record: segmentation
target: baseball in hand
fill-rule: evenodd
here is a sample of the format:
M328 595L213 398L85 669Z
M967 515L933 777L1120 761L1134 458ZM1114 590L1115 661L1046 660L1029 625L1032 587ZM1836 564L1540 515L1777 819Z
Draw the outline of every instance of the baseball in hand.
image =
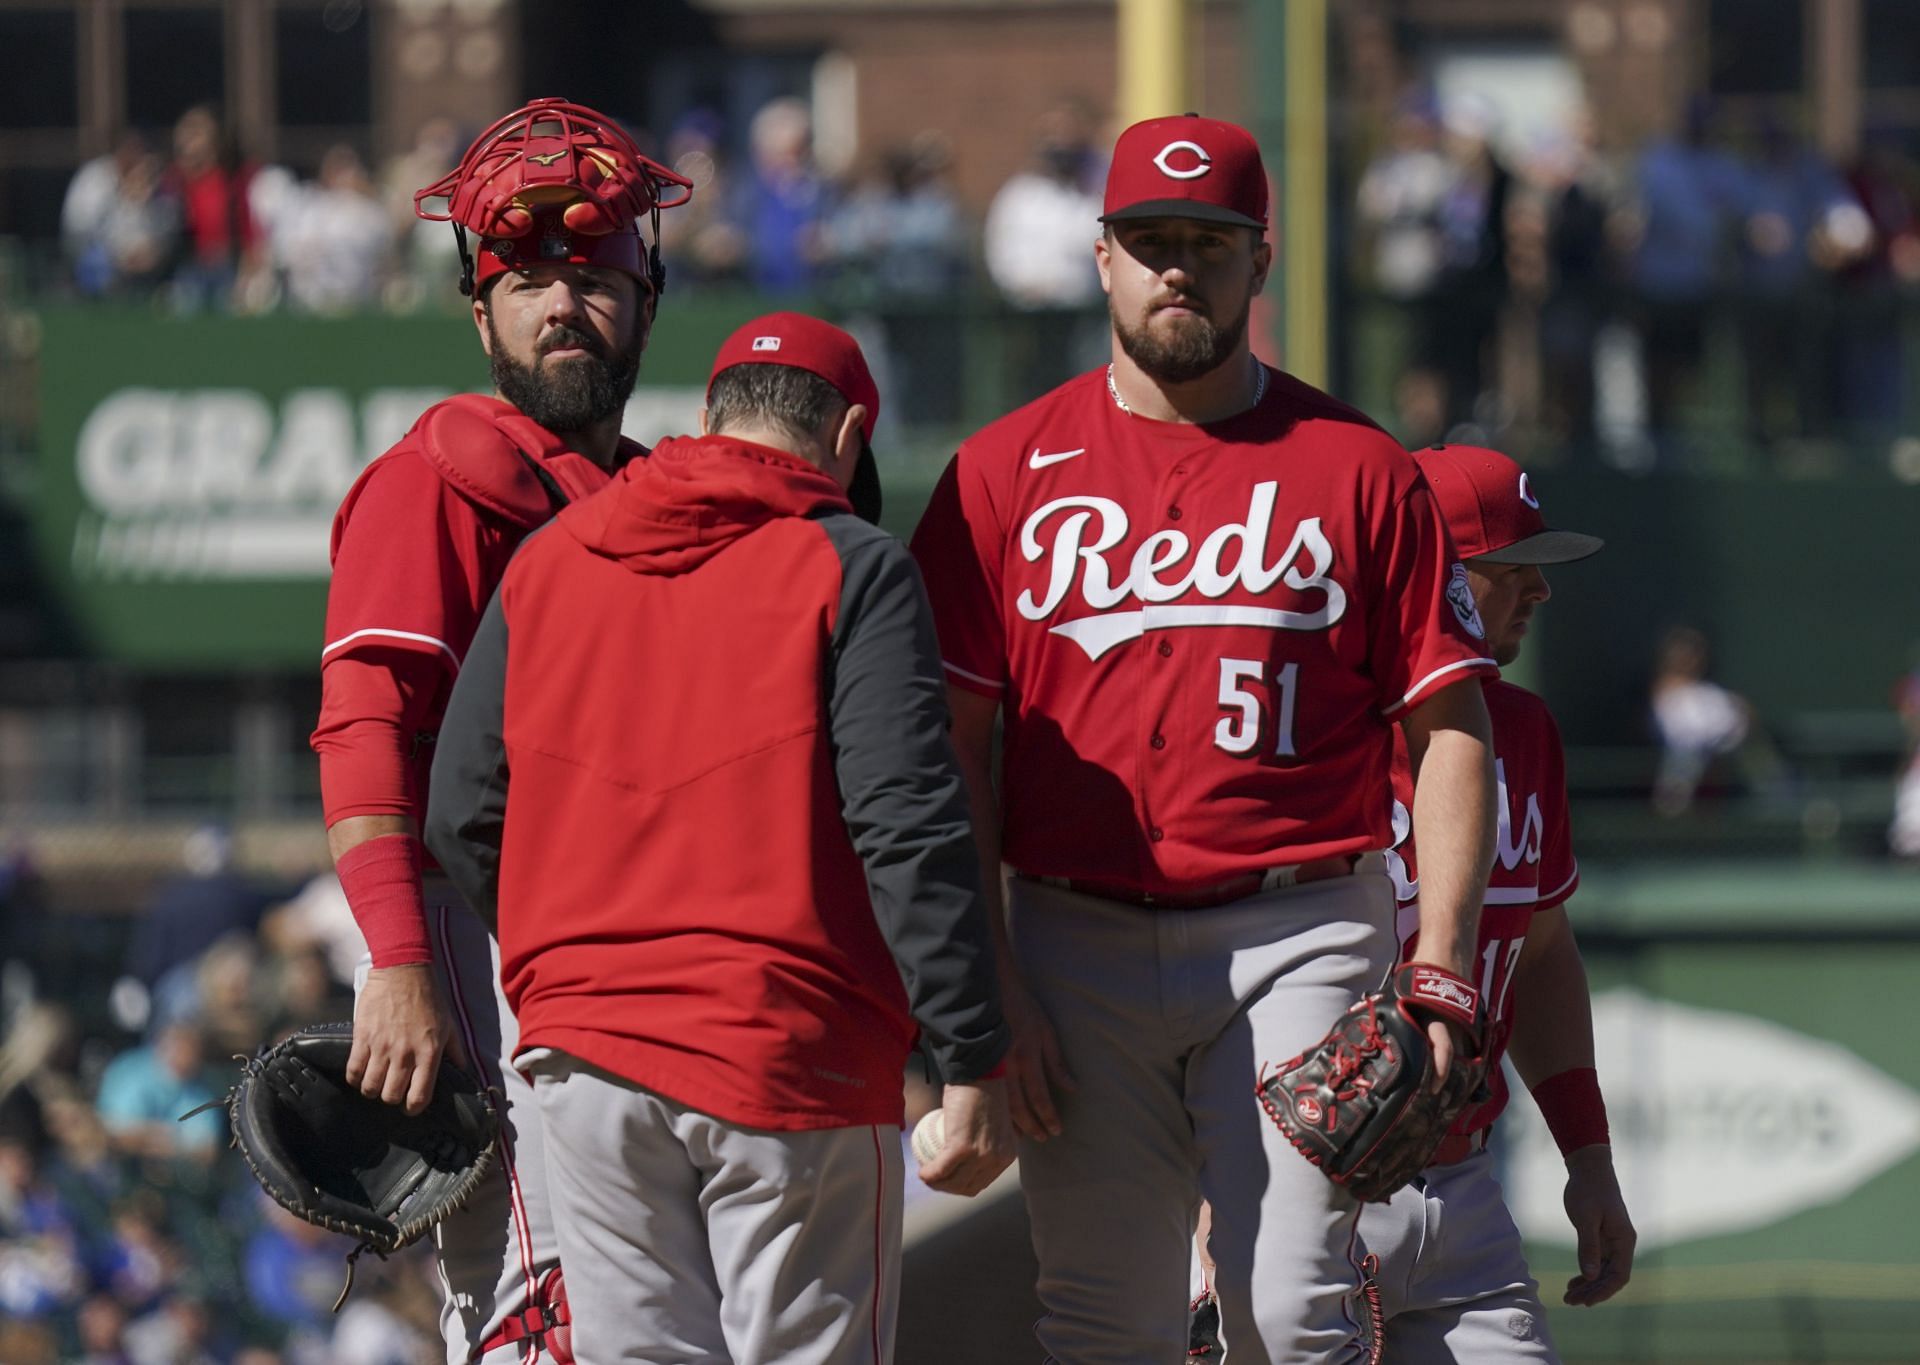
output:
M911 1151L922 1164L930 1164L938 1158L944 1146L945 1138L945 1118L943 1109L934 1109L925 1115L914 1128L911 1139Z

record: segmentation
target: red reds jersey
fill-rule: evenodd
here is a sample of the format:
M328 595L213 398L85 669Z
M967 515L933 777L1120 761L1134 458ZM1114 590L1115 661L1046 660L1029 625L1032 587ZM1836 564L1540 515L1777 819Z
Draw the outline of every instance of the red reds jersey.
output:
M606 485L610 474L509 405L495 398L463 394L430 408L400 442L369 465L347 494L335 518L322 673L322 714L311 743L320 756L326 822L372 813L423 816L432 749L452 683L487 603L520 541L557 509ZM643 451L627 441L622 459Z
M1562 904L1578 887L1578 870L1571 844L1563 755L1558 729L1545 703L1533 693L1502 680L1485 683L1495 756L1497 823L1496 851L1479 926L1479 987L1489 1015L1488 1055L1490 1099L1462 1113L1452 1131L1465 1135L1489 1128L1505 1107L1509 1094L1499 1062L1510 1038L1513 976L1533 913ZM1393 777L1395 847L1388 857L1398 896L1403 961L1411 959L1418 936L1418 869L1411 834L1412 777L1404 740L1395 745Z
M1411 457L1368 419L1294 378L1269 370L1269 393L1252 411L1206 426L1159 422L1120 411L1097 370L996 422L963 444L936 491L913 541L933 603L949 682L1003 702L1005 860L1022 873L1119 882L1149 894L1179 894L1275 866L1390 845L1388 789L1394 719L1444 685L1494 671L1463 571Z

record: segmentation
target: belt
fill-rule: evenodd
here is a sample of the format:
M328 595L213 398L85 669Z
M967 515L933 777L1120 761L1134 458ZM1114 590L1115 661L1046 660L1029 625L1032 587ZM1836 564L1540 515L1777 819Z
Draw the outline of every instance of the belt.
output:
M1145 892L1136 887L1085 879L1042 876L1030 878L1040 884L1072 892L1154 909L1199 909L1216 907L1259 893L1349 875L1358 861L1358 855L1336 855L1301 863L1275 867L1208 886L1168 892Z
M1428 1164L1430 1166L1445 1166L1455 1164L1468 1158L1484 1148L1488 1130L1482 1129L1470 1134L1450 1133L1442 1140Z

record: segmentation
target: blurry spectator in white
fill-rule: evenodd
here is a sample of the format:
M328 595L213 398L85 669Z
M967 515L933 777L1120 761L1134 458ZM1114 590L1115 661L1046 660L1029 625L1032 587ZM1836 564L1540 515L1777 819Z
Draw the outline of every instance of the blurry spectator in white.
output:
M125 1348L133 1365L222 1365L211 1350L213 1322L208 1302L197 1294L181 1293L167 1299L149 1313L130 1324L124 1334Z
M831 255L859 292L885 298L942 296L962 285L966 267L967 232L960 208L947 177L953 157L949 141L937 130L925 130L906 143L889 148L882 154L878 169L833 216L826 231Z
M139 1157L209 1156L227 1140L225 1112L216 1106L182 1122L179 1116L216 1098L217 1092L204 1075L205 1045L201 1029L189 1020L176 1020L161 1026L151 1042L127 1050L111 1062L103 1073L96 1104L117 1148Z
M312 878L289 900L269 912L261 924L261 934L271 950L285 957L313 949L322 953L333 981L342 986L351 987L366 946L335 873L330 868Z
M342 142L325 151L316 182L302 187L273 222L272 255L284 278L288 301L299 310L315 313L340 313L366 308L376 303L393 267L394 243L390 219L374 191L360 154Z
M143 296L163 281L174 260L181 232L180 206L172 196L162 191L162 163L137 133L129 132L120 137L112 153L84 163L70 183L62 207L62 237L78 292L89 297Z
M427 1262L417 1255L405 1255L363 1269L350 1299L334 1321L328 1365L415 1365L431 1358L440 1340L436 1331L439 1293L427 1285Z
M1721 757L1736 757L1748 788L1774 794L1783 793L1785 773L1780 757L1760 725L1754 708L1744 697L1708 679L1709 649L1706 635L1692 627L1675 627L1667 632L1660 647L1650 693L1652 720L1662 750L1653 793L1653 805L1662 815L1678 815L1689 809L1711 766Z
M1384 296L1404 304L1421 300L1431 291L1441 264L1440 209L1455 170L1441 150L1438 107L1430 93L1418 89L1403 96L1394 110L1388 145L1377 154L1363 172L1358 192L1359 221L1371 242L1371 282Z
M1016 306L1028 308L1072 308L1097 302L1101 293L1092 244L1100 234L1101 194L1090 184L1089 167L1095 157L1093 120L1084 105L1068 101L1049 110L1038 124L1032 168L1014 175L997 191L986 216L983 247L988 274L1004 296Z
M668 266L670 286L677 290L684 284L695 287L739 280L743 272L749 247L744 231L730 216L735 206L732 179L725 164L722 144L723 126L719 116L709 109L694 109L681 116L669 131L665 153L669 167L693 181L693 193L686 205L661 218L661 253Z
M1913 649L1913 667L1896 684L1893 697L1894 706L1901 719L1908 741L1907 760L1897 786L1894 813L1889 832L1889 846L1898 857L1920 860L1920 645Z
M445 301L457 300L456 283L459 277L456 240L451 232L430 230L415 213L414 193L439 179L457 163L467 142L452 117L431 117L420 125L411 148L387 160L379 176L379 192L385 207L399 267L388 301L396 307L409 308L424 298L438 295Z
M757 288L770 293L792 293L810 288L825 254L820 226L832 208L830 186L813 165L811 116L806 103L792 97L772 100L755 114L748 133L753 165L750 174L735 183L729 208L731 219L744 231L748 250L748 277Z

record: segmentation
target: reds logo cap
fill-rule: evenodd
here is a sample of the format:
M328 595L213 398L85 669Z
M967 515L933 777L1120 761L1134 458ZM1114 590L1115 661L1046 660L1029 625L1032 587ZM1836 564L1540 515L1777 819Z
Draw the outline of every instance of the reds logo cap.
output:
M843 329L811 316L793 312L780 312L753 319L734 332L721 346L710 375L708 390L722 371L739 364L777 364L809 371L833 386L852 405L863 405L867 410L862 432L870 444L879 412L879 393L857 341Z
M1101 223L1143 218L1176 217L1250 227L1264 232L1268 224L1269 188L1258 145L1245 129L1228 122L1188 114L1141 121L1124 130L1117 141L1108 175Z
M1494 563L1547 565L1578 561L1597 553L1605 544L1600 537L1548 527L1526 471L1507 455L1489 449L1460 445L1437 445L1414 455L1448 527L1459 557Z

